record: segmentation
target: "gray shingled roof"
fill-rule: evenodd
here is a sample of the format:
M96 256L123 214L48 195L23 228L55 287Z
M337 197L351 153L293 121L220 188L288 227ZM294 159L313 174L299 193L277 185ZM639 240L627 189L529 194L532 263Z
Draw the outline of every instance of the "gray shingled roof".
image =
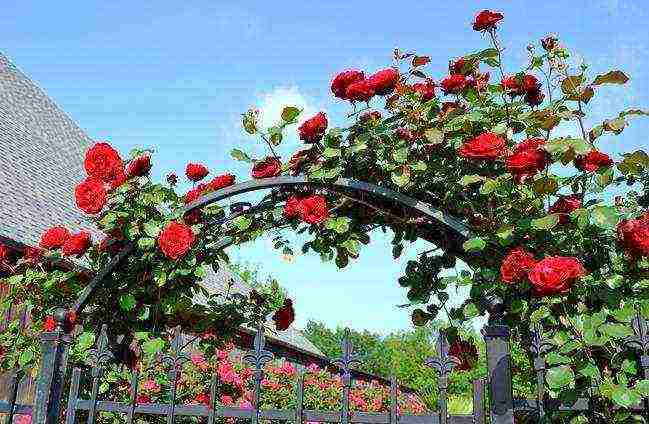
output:
M96 232L89 221L74 206L73 187L84 178L82 163L84 152L91 141L87 134L36 85L0 53L0 183L0 236L27 245L36 245L42 232L53 225L64 225L72 229L84 228ZM247 293L250 289L239 277L222 268L216 273L210 271L203 285L211 291L223 291L229 281L234 289ZM321 355L320 351L297 330L291 329L281 332L271 332L270 337L291 345L312 354Z

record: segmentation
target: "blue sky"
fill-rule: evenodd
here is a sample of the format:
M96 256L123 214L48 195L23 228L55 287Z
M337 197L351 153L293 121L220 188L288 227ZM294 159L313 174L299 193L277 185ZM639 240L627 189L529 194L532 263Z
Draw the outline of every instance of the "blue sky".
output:
M329 83L333 73L352 66L372 71L389 65L394 46L431 56L435 76L443 75L448 59L486 46L480 35L469 28L475 12L485 7L505 12L501 34L508 53L507 68L514 71L524 62L526 43L554 31L572 49L585 57L596 73L615 67L628 71L632 78L628 87L602 90L599 102L591 108L598 121L628 106L649 107L649 31L649 8L643 0L535 1L465 1L443 2L403 0L399 2L361 1L184 1L65 1L5 0L0 10L0 49L40 86L94 139L107 139L125 153L134 146L155 147L158 152L153 173L160 177L171 169L181 174L187 161L204 161L216 174L231 169L243 179L249 170L229 159L229 149L242 145L261 154L263 147L240 131L239 117L251 104L265 108L264 121L269 123L284 103L295 103L310 112L326 110L332 122L340 124L347 107L329 96ZM363 250L361 259L342 272L333 265L321 265L316 256L299 256L289 265L263 241L230 253L238 260L259 265L264 273L272 273L290 291L298 308L298 326L309 318L383 332L409 328L409 313L394 306L405 302L405 291L395 284L408 257L413 257L424 242L410 248L400 262L392 259L387 238L377 235L371 248ZM601 148L612 153L647 145L648 123L637 119L620 139L604 139ZM298 147L297 139L289 138L283 151L289 152Z

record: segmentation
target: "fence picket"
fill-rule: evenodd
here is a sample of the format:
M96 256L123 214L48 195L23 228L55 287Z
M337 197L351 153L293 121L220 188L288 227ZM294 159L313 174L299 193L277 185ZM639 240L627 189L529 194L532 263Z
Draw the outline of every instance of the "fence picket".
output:
M177 389L179 377L179 370L182 365L189 360L189 356L183 352L184 349L182 332L180 327L176 327L173 331L173 339L171 344L170 353L162 356L162 362L168 365L170 368L169 374L171 383L170 390L170 402L167 415L166 424L174 424L175 420L175 414L177 395Z
M397 390L398 386L396 376L393 374L391 374L390 381L390 414L389 418L390 420L390 424L397 424L398 395Z
M305 377L304 372L300 372L298 375L296 391L296 406L294 424L303 424L304 395L304 379Z
M130 388L131 388L130 399L130 407L127 416L127 424L132 424L133 422L135 410L137 403L139 384L139 371L136 369L132 372Z
M448 376L452 371L455 365L459 361L454 357L449 355L449 348L447 339L445 333L440 331L437 338L437 343L436 350L437 356L428 358L424 364L435 369L438 373L439 406L438 404L439 422L442 424L448 424L448 418L447 395L448 380Z
M15 411L16 402L18 391L18 387L20 379L20 373L19 369L15 369L11 376L9 384L9 396L8 403L9 407L8 414L5 419L5 424L12 424Z
M341 345L342 354L341 357L333 361L333 364L338 366L341 370L341 375L343 386L343 396L341 410L341 424L349 424L349 405L351 385L351 365L359 365L359 356L353 353L353 346L350 337L350 329L346 327Z
M108 348L107 326L105 323L101 328L100 336L96 348L90 351L88 356L89 360L92 365L91 376L92 374L92 384L90 404L90 408L88 414L88 424L94 424L96 418L99 386L100 382L101 375L102 377L104 365L115 358Z
M473 382L473 424L485 424L484 399L484 387L485 383L484 379L478 379Z
M261 382L263 378L265 364L274 359L274 355L265 349L265 343L264 328L262 323L257 329L254 341L254 350L244 355L243 359L253 365L254 385L253 397L252 424L258 424L259 418L259 410L261 386Z
M76 416L77 404L80 383L81 373L81 368L74 368L72 375L72 381L70 387L68 400L68 404L66 414L66 424L74 424Z
M212 376L210 388L210 409L208 415L208 424L215 424L217 402L216 398L218 382L217 374L215 372Z

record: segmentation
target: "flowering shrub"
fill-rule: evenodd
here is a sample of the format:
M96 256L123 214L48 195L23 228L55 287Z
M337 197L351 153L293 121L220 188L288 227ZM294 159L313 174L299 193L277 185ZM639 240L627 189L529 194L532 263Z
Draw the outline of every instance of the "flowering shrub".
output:
M177 404L211 405L210 392L212 376L216 376L218 383L218 404L243 408L252 408L253 392L253 374L248 365L242 362L240 354L232 351L232 345L227 345L210 356L198 351L190 355L190 360L183 365L177 387ZM264 409L295 409L298 373L295 365L288 362L267 364L261 386L260 407ZM340 410L342 398L342 385L340 377L311 364L304 372L304 408L309 409L335 411ZM140 372L137 402L141 404L154 403L170 403L169 395L170 383L168 369L151 356L144 360L140 367ZM374 381L370 382L356 381L350 395L350 407L352 411L388 412L389 408L389 388ZM131 371L126 368L112 368L103 378L101 396L107 396L110 400L129 402L132 395L130 389ZM416 396L398 391L398 411L404 414L425 414L425 406ZM103 414L103 422L123 422L124 418L113 414ZM146 416L146 422L156 422L154 417Z

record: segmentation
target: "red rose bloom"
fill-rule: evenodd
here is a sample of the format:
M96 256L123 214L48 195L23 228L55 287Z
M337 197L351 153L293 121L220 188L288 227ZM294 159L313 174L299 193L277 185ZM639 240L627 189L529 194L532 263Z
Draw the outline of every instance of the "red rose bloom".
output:
M278 158L268 156L268 157L255 163L252 170L252 177L257 179L268 178L274 177L280 175L281 171L281 164Z
M185 198L184 200L185 204L189 204L200 198L208 189L208 185L206 184L202 184L202 183L197 185L197 186L190 190L185 194Z
M569 214L573 211L581 207L581 200L579 196L574 194L567 196L560 196L558 200L550 207L549 212L559 214L559 222L564 225L569 223Z
M283 213L284 216L289 219L294 218L299 216L301 211L301 199L295 195L291 195L287 200L284 206Z
M49 315L47 316L46 316L43 322L43 330L46 332L52 332L56 330L57 326L57 324L53 316Z
M60 226L56 226L51 228L47 230L42 234L40 242L40 246L46 249L56 249L62 247L65 242L71 235L69 231L65 228Z
M472 343L464 340L456 339L449 345L449 355L457 359L458 363L455 368L457 371L466 371L472 369L478 358L478 354L476 346Z
M300 215L301 219L310 224L319 224L325 221L328 217L328 209L326 201L324 197L317 195L312 195L301 200L300 205Z
M78 233L69 237L63 244L62 251L65 256L72 256L81 257L87 250L91 244L91 237L90 232L82 231Z
M509 76L501 79L501 86L506 93L513 96L520 95L524 95L525 91L516 76Z
M543 138L535 138L526 140L517 145L514 151L506 160L506 166L508 171L512 173L517 181L520 182L526 178L534 175L545 168L549 162L550 156L542 147L545 142Z
M236 179L234 175L230 174L222 174L212 179L207 185L211 191L216 191L224 188L234 184Z
M518 247L511 250L504 259L501 264L500 271L501 280L506 283L510 284L519 282L527 277L529 271L535 266L536 262L532 255L521 247Z
M467 76L474 70L468 67L469 62L462 57L457 59L449 62L449 71L450 75L459 74Z
M636 219L626 220L622 220L617 227L617 241L619 246L632 258L643 256L649 256L649 213L645 213L644 215Z
M445 94L456 94L460 93L465 89L467 85L467 81L465 76L460 74L453 74L455 75L450 75L444 78L441 83L441 86Z
M540 88L540 84L538 80L534 75L527 74L523 76L521 83L522 89L526 92L537 90Z
M299 138L303 141L307 143L314 143L320 141L324 135L328 125L326 114L324 112L320 112L308 120L303 122L298 129L299 133Z
M613 160L607 155L601 152L596 150L592 150L586 154L577 156L574 161L576 168L583 172L593 173L604 167L609 167L613 165Z
M349 100L354 101L369 101L375 94L374 90L367 80L361 80L348 85L346 92L346 96Z
M195 396L194 403L196 404L200 404L204 405L208 407L211 407L210 395L208 393L202 392Z
M188 179L194 182L200 181L206 176L208 175L209 171L205 165L196 163L188 163L186 167L185 173Z
M423 101L429 101L435 97L435 86L433 82L429 81L423 82L413 84L412 87L415 93L419 93L421 96Z
M376 72L366 79L368 83L374 91L376 95L384 96L391 93L394 89L399 79L399 72L392 68L389 68Z
M84 161L84 167L89 177L111 184L123 174L123 163L117 151L107 143L97 143L87 150Z
M528 274L529 279L533 287L533 294L536 296L546 296L567 293L575 281L587 273L579 260L574 257L551 256L545 258L537 263Z
M136 177L143 176L148 174L151 168L151 164L150 155L146 154L138 157L132 160L129 164L127 168L126 174L127 178L131 178Z
M0 261L7 261L9 258L9 253L10 251L8 247L1 243L0 244Z
M145 394L138 394L138 396L136 402L138 404L148 404L152 403L152 400L150 396Z
M473 29L477 31L482 31L489 30L495 28L497 23L501 21L504 17L504 15L500 13L487 10L483 10L476 15L473 25Z
M284 303L283 307L275 312L272 318L278 331L286 331L295 319L295 314L292 302L290 299L286 299Z
M33 247L29 246L27 247L26 247L23 253L23 260L33 264L33 263L37 263L42 259L43 253L40 249Z
M191 228L184 224L176 222L169 222L160 233L158 237L158 245L165 256L173 260L176 260L186 255L191 248L195 240L195 236Z
M295 176L299 175L302 171L304 165L310 160L311 156L311 152L310 148L305 150L300 150L294 153L289 160L288 164L288 168L291 172L291 175Z
M524 98L526 103L531 106L536 106L540 105L543 101L545 97L545 95L541 92L540 88L535 90L529 91L525 93L525 98Z
M331 86L331 90L335 97L343 99L348 99L347 94L347 89L350 84L366 79L363 72L358 70L346 70L336 75L333 80Z
M76 186L75 191L75 198L77 207L87 214L93 215L99 213L105 207L107 200L107 193L104 184L98 180L90 177L85 180Z
M475 75L468 78L467 81L468 86L472 87L478 92L483 91L487 86L489 81L490 75L487 71L484 73L479 73Z
M470 159L477 160L493 160L505 154L506 150L506 144L504 139L495 133L490 132L486 132L476 137L475 137L462 145L459 150L460 156Z

